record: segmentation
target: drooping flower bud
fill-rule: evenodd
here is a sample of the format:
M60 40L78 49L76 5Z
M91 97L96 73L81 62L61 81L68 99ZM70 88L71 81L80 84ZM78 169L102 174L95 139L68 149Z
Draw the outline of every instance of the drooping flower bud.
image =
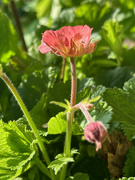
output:
M103 141L104 141L107 137L110 142L110 138L109 138L107 130L102 122L98 121L94 122L92 122L86 125L84 131L84 139L85 139L90 142L93 143L97 144L96 145L96 150L97 152L100 148L101 149Z

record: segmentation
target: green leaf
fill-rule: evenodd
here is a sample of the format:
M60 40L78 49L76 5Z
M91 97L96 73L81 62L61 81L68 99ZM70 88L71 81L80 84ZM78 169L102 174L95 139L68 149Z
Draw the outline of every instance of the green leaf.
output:
M34 138L32 133L30 131L26 130L24 126L22 125L18 125L13 121L14 122L11 121L7 124L0 121L0 135L1 133L0 140L0 179L4 180L11 179L18 176L22 173L24 172L32 166L32 164L31 162L36 153L37 150L35 145L33 143Z
M80 20L86 24L90 25L90 27L94 27L94 29L99 29L102 25L103 21L104 22L111 10L109 7L110 6L109 3L98 3L97 1L93 1L91 2L87 2L82 4L76 8L75 13L77 18L82 19Z
M91 90L90 92L90 88L86 88L84 92L85 96L90 98L89 99L97 98L96 97L100 96L102 97L98 100L92 103L94 105L92 109L91 108L90 113L92 117L95 121L102 121L106 127L107 128L109 128L109 123L112 118L112 108L104 101L103 100L102 96L106 89L104 86L100 85L98 86L92 86ZM84 128L87 122L87 121L84 116L80 111L77 111L75 114L75 118L82 128ZM82 95L82 93L78 93L78 96Z
M125 67L118 67L116 68L111 70L111 69L98 74L94 79L94 80L97 85L100 84L101 84L107 87L114 88L112 87L116 86L120 88L122 88L125 82L129 80L133 75L133 71L129 68Z
M71 150L71 155L70 153L69 157L65 157L64 154L59 154L54 158L57 160L52 161L50 165L47 167L50 168L54 169L56 175L58 173L62 167L70 162L74 162L74 159L72 158L74 154L78 154L78 150L74 149Z
M58 17L54 19L53 25L55 29L59 29L57 28L62 27L65 25L68 26L68 25L71 26L73 22L74 25L75 15L75 11L74 13L75 9L74 7L71 8L63 9Z
M62 112L60 112L60 113L55 116L57 117L53 117L49 120L48 125L48 134L60 134L66 132L67 121L66 117L66 113ZM83 132L83 130L82 129L78 123L78 122L74 120L73 123L73 128L72 126L73 134L75 135L84 133Z
M113 89L108 89L105 91L104 98L108 104L112 106L113 108L113 119L114 121L122 123L123 125L124 130L128 138L131 139L135 137L135 130L134 132L135 126L135 112L134 110L135 106L134 101L135 103L135 78L133 77L127 82L125 84L123 88L123 89L116 88L116 87Z
M52 161L50 165L47 167L50 168L54 169L55 173L55 175L59 172L62 167L70 162L74 162L73 158L71 157L66 157L62 156L64 157L59 158L56 160Z
M3 0L4 3L8 3L12 0Z
M121 60L121 55L122 39L121 32L122 28L118 23L113 21L114 20L110 20L106 21L102 27L102 29L101 34L104 40L109 46L112 51L116 54L118 62L119 61Z
M123 178L119 178L119 180L134 180L134 177L128 177L130 178L125 177L121 177ZM114 180L113 178L112 180Z
M24 78L23 82L21 82L18 88L18 91L25 104L29 111L34 108L35 105L39 102L41 98L43 93L47 92L53 85L57 77L57 75L58 69L54 67L48 67L50 68L45 68L40 70L36 70L27 77L28 76L24 77ZM12 115L11 119L18 119L20 116L21 118L22 113L19 106L18 105L14 98L13 97L12 111L13 115Z
M46 111L46 107L47 95L45 94L43 94L40 100L34 107L30 112L30 114L36 126L39 131L40 135L46 136L47 134L47 129L42 127L44 126L43 125L47 123L48 121L48 117ZM16 121L20 124L25 124L27 128L31 130L31 129L25 117L21 117L23 118L20 118Z
M39 0L37 4L36 9L37 17L40 18L44 16L49 16L51 11L52 4L53 0Z
M0 28L1 26L0 39L1 43L0 44L0 61L1 63L5 63L9 62L9 58L14 55L15 55L15 54L17 47L17 35L13 26L7 16L0 10Z
M126 159L125 165L123 169L124 175L125 177L129 177L134 176L135 168L135 147L134 146L132 147L131 148L127 154Z
M66 179L67 180L89 180L89 178L88 174L82 173L76 173L75 175Z

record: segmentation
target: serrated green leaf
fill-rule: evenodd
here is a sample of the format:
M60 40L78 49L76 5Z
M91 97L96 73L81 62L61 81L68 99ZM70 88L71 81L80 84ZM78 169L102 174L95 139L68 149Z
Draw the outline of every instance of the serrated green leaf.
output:
M57 75L58 69L54 67L48 67L50 68L45 68L40 70L36 70L31 74L29 76L25 78L23 82L21 82L18 88L18 91L25 104L29 111L33 109L35 105L39 102L41 98L43 93L47 92L53 85L57 77ZM20 108L14 98L13 97L12 111L13 117L10 118L12 119L18 119L22 114Z
M121 32L122 28L118 23L113 21L114 20L110 20L106 21L102 27L103 30L101 32L102 38L103 36L104 42L105 40L110 47L113 52L113 54L114 52L116 56L119 63L120 63L121 58L121 54L122 40Z
M105 91L104 98L108 104L112 106L113 108L113 120L117 121L115 122L119 122L123 123L123 127L126 134L129 139L131 139L135 137L135 130L134 132L135 126L135 112L134 110L135 106L134 101L135 103L135 78L133 77L127 82L125 84L123 88L123 89L116 88L116 87L113 89L108 89Z
M69 163L70 162L74 162L74 159L72 158L73 154L78 153L74 150L73 150L71 155L69 157L65 157L64 154L59 154L54 158L57 160L52 161L48 167L48 168L52 168L55 172L55 174L57 174L63 166Z
M124 175L125 177L129 177L134 176L135 168L135 147L131 147L131 148L127 154L126 159L125 165L123 169Z
M74 154L80 154L77 149L71 149L71 155L70 153L71 158Z
M9 58L14 55L15 55L15 54L17 47L17 35L13 26L7 16L0 10L0 24L1 28L0 37L1 42L0 47L0 61L1 63L5 63L9 62Z
M89 178L88 174L82 173L77 173L73 176L65 179L68 180L89 180Z
M60 112L60 113L55 116L57 117L53 117L49 120L48 125L48 134L60 134L66 132L67 123L66 114L65 112ZM83 131L81 127L77 122L77 120L76 122L74 119L73 124L72 130L74 135L77 135L78 133L78 135L83 133Z
M85 89L84 94L91 99L95 98L96 97L101 96L101 97L97 102L96 100L93 104L94 106L90 111L90 113L92 117L95 121L102 121L108 129L109 127L109 123L112 118L112 108L109 106L108 105L105 101L104 102L102 98L104 91L107 89L104 86L100 85L98 86L93 86L90 92L90 88L86 89L88 88ZM82 128L84 128L87 122L87 121L84 116L80 111L77 111L75 115L76 120L77 120ZM78 94L79 96L83 93L79 94L81 93Z
M0 135L1 133L0 142L0 179L4 180L19 176L22 172L26 171L27 169L31 167L30 161L32 161L33 157L34 157L37 150L35 145L33 145L33 141L34 139L33 134L29 131L24 128L26 127L22 125L18 125L14 122L11 122L11 121L7 124L0 121Z

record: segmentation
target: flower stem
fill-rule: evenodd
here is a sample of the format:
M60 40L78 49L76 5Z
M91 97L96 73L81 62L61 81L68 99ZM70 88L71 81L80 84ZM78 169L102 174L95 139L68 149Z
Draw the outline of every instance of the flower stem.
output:
M74 58L70 58L71 70L71 106L72 108L75 104L76 100L76 91L77 87L76 72L76 68L75 59Z
M67 125L66 136L65 140L64 153L67 158L70 154L71 149L71 145L72 129L72 125L74 114L74 112L68 112L67 115ZM76 100L77 79L76 81L76 68L75 59L73 58L70 59L71 69L71 99L70 104L71 102L71 106L72 108L75 104ZM61 172L60 179L61 180L65 180L67 168L67 165L64 165Z
M94 122L90 114L87 110L83 105L81 102L79 105L79 107L84 115L86 119L89 123Z
M48 166L50 163L50 159L43 143L41 139L38 131L29 113L22 100L17 91L9 79L6 74L1 71L1 68L0 71L0 76L4 81L7 85L13 94L17 101L27 120L36 138L41 151L45 160ZM48 174L52 173L51 174L53 180L54 178L55 180L54 175L53 171L50 171L50 173L48 169ZM46 169L47 171L47 168Z

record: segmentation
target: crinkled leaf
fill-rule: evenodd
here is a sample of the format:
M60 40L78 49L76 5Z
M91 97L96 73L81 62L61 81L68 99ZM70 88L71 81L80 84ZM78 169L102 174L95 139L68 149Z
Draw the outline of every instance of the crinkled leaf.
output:
M74 162L74 159L72 158L74 154L78 154L78 150L74 149L71 150L71 155L70 153L69 157L65 157L64 154L59 154L54 158L57 160L52 161L50 165L47 167L50 168L54 169L56 175L58 173L62 167L70 162Z
M135 126L135 110L134 112L135 104L135 78L133 77L127 82L125 84L123 88L123 89L116 88L116 87L113 89L108 89L105 91L104 98L108 104L112 106L113 108L113 118L115 121L123 123L123 127L128 138L131 139L135 137L135 130L134 132Z
M48 167L48 168L52 168L55 172L55 174L57 174L63 166L69 163L70 162L74 162L73 158L71 157L62 157L58 159L51 162L51 163Z
M97 75L94 79L94 80L98 86L98 84L101 84L107 87L114 88L112 87L116 86L120 88L122 88L125 82L129 80L133 75L133 71L129 68L125 67L117 67L117 68L110 70L108 70Z
M0 47L0 62L2 63L6 63L8 62L10 57L14 55L15 55L15 54L17 47L17 35L13 26L7 16L0 10L0 28L1 26L0 39L1 42Z
M1 133L0 140L0 179L5 180L10 179L14 177L16 177L25 171L29 168L30 168L32 164L29 163L33 158L36 152L36 150L32 143L33 143L34 138L32 133L24 128L26 127L22 125L17 125L16 123L11 121L7 124L0 121L0 135Z
M57 75L57 71L58 69L54 67L48 67L50 68L46 68L39 70L38 70L34 72L24 79L24 81L20 83L19 88L18 86L18 91L25 104L29 111L38 103L43 93L47 92L53 85L56 79ZM15 99L13 99L12 110L13 115L12 119L18 119L22 114L22 113L19 106L18 105Z
M122 40L121 31L122 27L116 22L112 21L114 20L109 20L107 21L106 21L102 27L102 29L101 34L105 42L109 45L110 49L114 52L118 59L119 61L120 59L121 54Z

